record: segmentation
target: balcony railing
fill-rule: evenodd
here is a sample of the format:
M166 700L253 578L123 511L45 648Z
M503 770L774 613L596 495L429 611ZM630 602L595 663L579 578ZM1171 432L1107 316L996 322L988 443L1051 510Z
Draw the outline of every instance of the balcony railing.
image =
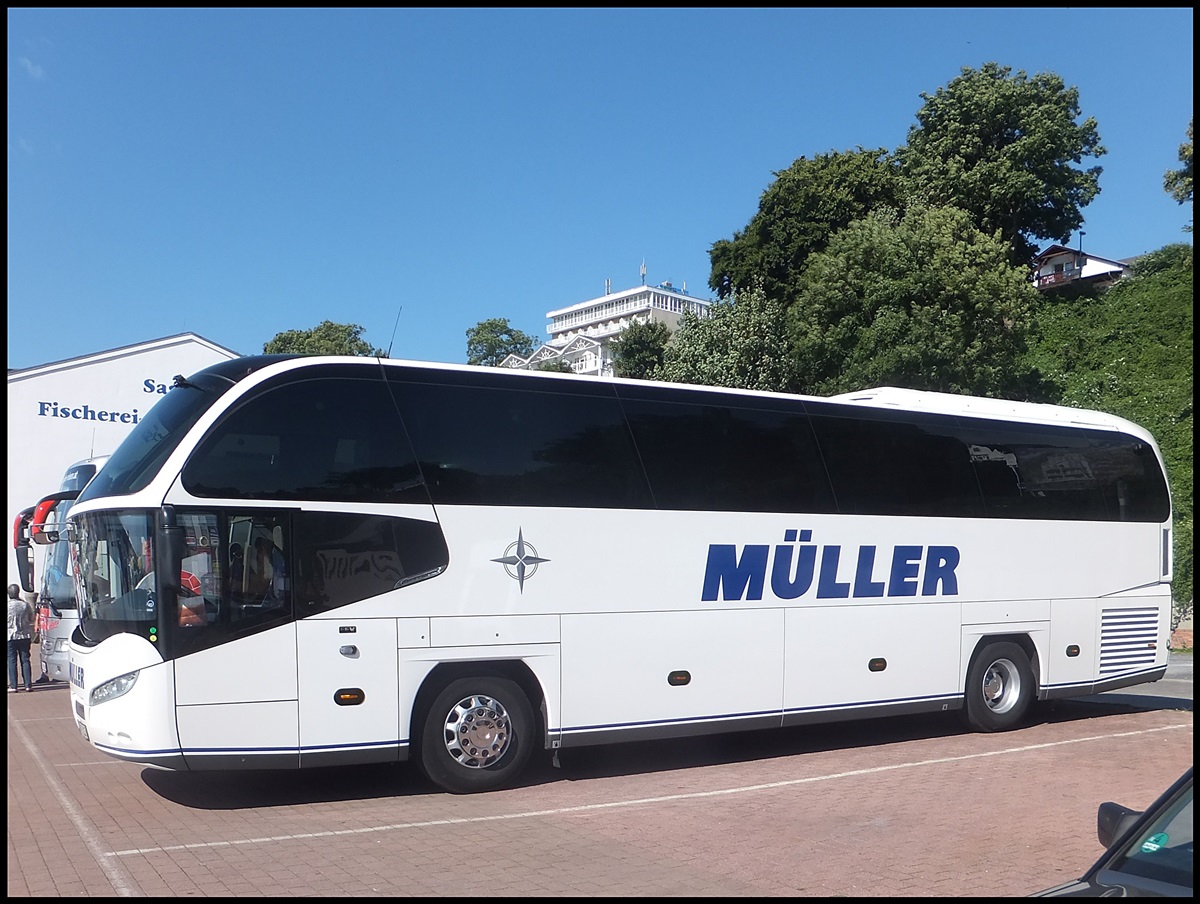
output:
M1037 278L1036 286L1039 288L1051 286L1068 282L1078 279L1080 274L1077 270L1070 272L1059 272L1043 275Z

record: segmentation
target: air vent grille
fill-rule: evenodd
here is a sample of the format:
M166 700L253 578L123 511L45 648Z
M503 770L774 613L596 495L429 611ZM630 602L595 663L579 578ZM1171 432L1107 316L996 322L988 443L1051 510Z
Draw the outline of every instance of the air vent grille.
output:
M1108 608L1102 611L1100 658L1100 676L1104 677L1154 665L1156 656L1159 612L1157 607Z

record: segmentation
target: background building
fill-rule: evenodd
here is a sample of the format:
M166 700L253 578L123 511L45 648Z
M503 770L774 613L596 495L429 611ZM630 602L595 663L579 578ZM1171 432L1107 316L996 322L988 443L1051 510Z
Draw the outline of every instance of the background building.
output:
M1034 284L1041 291L1070 287L1075 288L1098 285L1107 286L1122 278L1129 266L1129 262L1110 259L1072 249L1056 243L1041 252L1033 260Z
M209 365L241 356L191 332L25 369L8 371L8 525L12 525L18 512L58 489L68 466L87 457L112 453L140 419L168 390L175 374L190 375ZM8 584L20 583L13 550L8 553ZM35 547L35 577L40 579L42 565L40 547Z
M612 376L612 358L609 345L626 327L635 322L660 321L674 332L685 310L703 316L707 313L710 302L692 297L684 289L677 289L667 280L657 286L642 286L613 293L546 313L550 321L547 330L551 338L526 358L510 354L500 366L523 369L536 369L543 363L556 360L566 362L576 374Z

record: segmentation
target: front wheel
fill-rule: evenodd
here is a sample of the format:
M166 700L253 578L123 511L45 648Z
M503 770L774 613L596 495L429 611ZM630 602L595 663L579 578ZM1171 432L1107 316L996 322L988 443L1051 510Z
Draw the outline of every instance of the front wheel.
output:
M453 793L469 793L495 790L511 785L527 764L533 752L534 715L529 699L516 682L498 677L461 678L452 682L434 699L425 716L419 743L421 769L432 782Z
M973 661L967 676L963 714L967 725L976 731L991 732L1011 729L1020 723L1030 708L1035 691L1033 674L1028 656L1019 645L1009 642L1001 642L988 645L981 649Z

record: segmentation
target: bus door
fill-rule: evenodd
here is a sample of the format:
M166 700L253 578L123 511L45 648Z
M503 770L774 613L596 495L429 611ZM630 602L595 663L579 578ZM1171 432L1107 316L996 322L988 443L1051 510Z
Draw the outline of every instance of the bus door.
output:
M399 739L398 662L397 621L393 618L346 618L324 617L300 621L297 625L298 658L301 665L299 676L301 766L393 761L398 759Z
M296 643L296 628L287 569L290 546L290 518L287 512L246 509L221 512L185 511L178 516L183 535L176 625L172 626L175 649L176 716L181 746L191 769L230 768L253 762L256 766L297 768L299 754Z

